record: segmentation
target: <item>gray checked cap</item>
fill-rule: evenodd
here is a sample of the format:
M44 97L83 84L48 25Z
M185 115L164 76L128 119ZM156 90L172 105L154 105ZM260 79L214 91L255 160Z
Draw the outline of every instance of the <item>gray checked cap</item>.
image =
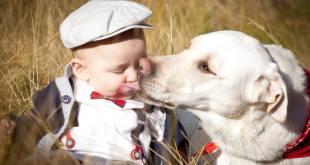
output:
M144 6L135 2L123 0L91 0L83 5L79 8L71 13L62 23L60 26L60 33L61 39L63 43L66 48L72 48L77 47L89 42L94 41L102 40L107 38L112 37L125 31L130 29L137 28L151 28L151 26L144 23L143 21L148 18L152 14L151 10Z

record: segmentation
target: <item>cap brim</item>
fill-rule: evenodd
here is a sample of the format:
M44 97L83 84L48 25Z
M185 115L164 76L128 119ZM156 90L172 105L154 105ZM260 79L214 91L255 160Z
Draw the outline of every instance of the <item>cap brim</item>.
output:
M134 28L144 29L148 29L153 28L152 26L145 23L141 23L139 24L128 26L124 28L118 30L110 34L103 36L97 38L92 40L93 41L97 41L109 38L117 35L121 33L130 29L136 29Z

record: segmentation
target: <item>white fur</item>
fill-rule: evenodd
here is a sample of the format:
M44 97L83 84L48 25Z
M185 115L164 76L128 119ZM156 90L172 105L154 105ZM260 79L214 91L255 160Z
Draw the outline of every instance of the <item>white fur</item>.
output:
M175 56L163 56L152 58L155 69L152 75L144 77L141 85L147 94L153 98L168 103L172 103L177 107L186 109L201 119L203 128L215 143L219 146L221 153L215 162L220 165L233 164L286 164L293 165L310 164L310 158L292 159L281 159L287 144L296 138L303 129L309 112L308 106L308 97L305 91L306 85L304 72L297 62L292 52L277 45L263 45L257 40L243 33L234 31L220 31L199 36L193 39L189 48ZM200 67L202 63L208 63L209 72L203 72Z

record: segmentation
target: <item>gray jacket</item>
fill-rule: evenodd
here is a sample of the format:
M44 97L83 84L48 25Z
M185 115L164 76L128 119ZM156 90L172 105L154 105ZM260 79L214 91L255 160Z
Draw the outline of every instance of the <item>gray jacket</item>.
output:
M17 119L15 132L13 137L13 141L8 162L8 164L16 164L17 162L34 153L39 152L43 153L58 149L60 145L60 141L59 140L67 130L75 126L78 126L77 117L79 104L74 100L73 93L74 86L71 78L73 75L71 67L66 66L64 76L57 78L46 87L33 95L33 108ZM177 128L171 133L166 129L164 135L165 141L171 142L176 141L180 151L186 155L187 142L184 137L184 130L180 123L173 117L173 113L170 111L166 111L168 117L167 117L165 122L166 128L173 126ZM165 148L158 143L152 142L150 147L155 151L167 159L173 161L171 156ZM161 158L156 155L158 154L151 154L149 157L149 164L160 164ZM153 108L155 107L149 106Z

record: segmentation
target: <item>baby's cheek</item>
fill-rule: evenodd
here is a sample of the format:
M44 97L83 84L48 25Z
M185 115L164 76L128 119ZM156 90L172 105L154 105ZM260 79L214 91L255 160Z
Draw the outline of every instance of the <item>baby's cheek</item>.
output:
M102 89L103 90L104 90L110 94L108 95L117 95L118 93L122 88L122 86L123 82L118 80L114 81L116 80L112 81L114 80L108 80L108 82L104 82L103 84L105 84L101 87Z
M126 80L123 76L120 75L118 76L111 73L112 74L103 74L95 76L90 80L91 84L95 89L95 90L103 95L110 97L117 95L121 87L122 89L122 84L125 84Z

